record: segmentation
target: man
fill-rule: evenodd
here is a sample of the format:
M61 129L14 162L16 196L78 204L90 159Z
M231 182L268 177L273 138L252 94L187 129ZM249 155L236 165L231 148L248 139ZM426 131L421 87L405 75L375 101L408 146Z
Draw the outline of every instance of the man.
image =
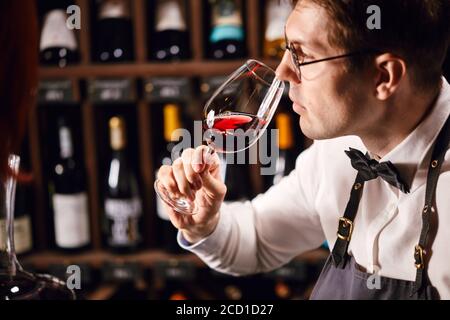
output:
M450 155L447 151L449 142L450 86L442 77L442 67L449 41L449 0L346 0L300 0L296 5L286 24L287 50L277 70L278 77L290 83L290 97L293 102L293 110L300 115L300 125L304 134L317 142L298 157L295 170L281 182L263 195L244 203L222 204L227 187L219 180L219 162L216 156L208 156L202 148L188 150L171 166L162 167L158 176L171 193L195 198L199 209L195 216L182 216L168 208L172 222L180 230L178 239L181 246L197 254L211 267L223 272L239 275L272 270L286 263L298 254L317 247L326 239L332 251L313 293L312 299L407 299L450 298L450 233L446 231L450 225ZM367 11L372 4L380 9L381 29L369 28ZM379 275L381 286L372 290L366 281L373 274Z

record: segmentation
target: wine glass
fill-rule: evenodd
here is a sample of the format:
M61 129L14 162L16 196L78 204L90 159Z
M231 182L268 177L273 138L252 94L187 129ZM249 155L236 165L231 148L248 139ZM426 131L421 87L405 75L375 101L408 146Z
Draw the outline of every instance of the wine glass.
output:
M75 295L74 291L68 288L64 282L50 275L34 273L25 271L17 259L14 246L14 209L16 185L16 178L19 171L20 157L16 155L10 155L8 161L9 172L6 181L0 181L0 227L5 239L0 244L0 300L75 300Z
M276 78L275 71L260 61L254 60L249 60L234 72L227 79L212 95L205 105L203 115L203 137L208 146L208 151L211 155L215 152L224 153L236 153L247 149L254 145L265 131L271 120L281 99L285 86L284 82ZM183 197L179 198L170 195L170 194L158 179L155 183L156 193L163 201L176 211L182 214L192 215L196 213L196 202Z

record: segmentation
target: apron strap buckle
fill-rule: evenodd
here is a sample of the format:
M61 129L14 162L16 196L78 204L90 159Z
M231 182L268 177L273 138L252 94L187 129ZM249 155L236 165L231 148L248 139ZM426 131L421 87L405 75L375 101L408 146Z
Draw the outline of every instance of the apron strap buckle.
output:
M422 246L418 245L416 245L414 251L415 267L420 270L424 269L424 256L426 253Z
M338 238L347 242L349 242L351 239L352 234L353 230L353 221L347 218L343 217L342 216L339 220L339 225L337 235Z

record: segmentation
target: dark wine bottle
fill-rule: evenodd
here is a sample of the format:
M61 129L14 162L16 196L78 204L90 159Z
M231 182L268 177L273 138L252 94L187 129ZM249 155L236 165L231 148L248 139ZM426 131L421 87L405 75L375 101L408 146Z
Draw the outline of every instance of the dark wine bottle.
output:
M131 4L129 0L100 0L99 5L97 28L95 61L103 63L113 63L130 61L134 59L133 41L132 22L130 14L130 8Z
M243 58L246 54L245 49L245 41L242 14L242 0L210 0L212 4L212 18L211 16L212 26L209 41L209 57L213 59L222 60Z
M54 216L54 221L55 243L57 247L69 251L78 251L89 246L90 242L90 233L88 209L88 198L86 190L85 175L85 170L81 160L75 156L74 147L74 142L71 128L66 118L62 117L58 119L59 151L59 155L53 170L52 178L53 189L52 200Z
M54 65L63 68L70 64L75 63L79 61L79 53L77 41L74 31L69 28L66 22L68 17L66 11L71 2L68 1L50 1L46 7L46 12L43 21L43 25L41 33L40 46L40 60L42 65Z
M266 28L264 42L264 57L269 58L280 59L283 57L285 50L285 43L284 28L287 19L292 10L292 5L290 0L269 0L267 7L266 16Z
M158 168L163 165L172 165L172 151L174 147L179 140L177 135L176 130L182 127L181 111L179 105L175 104L167 104L163 106L163 120L164 144L162 147L161 154L158 158L157 163L159 164ZM183 251L178 244L176 238L177 234L177 230L172 224L161 199L157 196L156 203L156 209L160 226L163 248L170 253L181 253Z
M110 136L110 145L112 150L112 154L106 179L105 201L104 205L105 215L105 229L106 243L110 249L120 252L129 252L138 248L142 240L140 227L141 223L142 207L139 188L135 172L133 167L129 161L127 153L127 143L125 121L122 117L114 117L109 120Z
M224 182L227 187L227 193L225 197L225 202L240 201L250 199L252 195L252 188L250 174L250 168L248 164L242 163L235 163L240 157L236 157L232 163L231 161L227 162L226 155L222 154L219 154L219 158L221 162L221 176Z
M22 255L26 254L30 252L33 246L32 233L32 227L29 202L30 198L29 190L29 186L21 183L17 183L16 192L14 220L14 238L15 250L17 255ZM0 221L1 226L0 227L0 247L4 247L6 236L3 231L5 230L3 225L5 222L2 218Z
M156 10L156 21L153 44L152 55L151 53L152 59L164 61L173 60L181 60L190 58L189 41L189 35L187 31L186 21L184 11L184 6L181 0L158 0Z

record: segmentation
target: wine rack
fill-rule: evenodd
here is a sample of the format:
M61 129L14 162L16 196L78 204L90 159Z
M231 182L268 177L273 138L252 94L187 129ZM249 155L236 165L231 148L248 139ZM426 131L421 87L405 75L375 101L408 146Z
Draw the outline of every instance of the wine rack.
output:
M89 251L76 254L66 254L52 249L51 240L52 227L48 225L48 189L43 154L42 130L38 108L33 108L29 123L30 160L34 178L34 210L33 217L34 251L23 258L23 263L39 269L45 269L54 264L61 263L75 263L86 264L93 268L99 268L106 262L114 261L138 263L145 267L152 267L157 261L172 260L189 261L199 267L205 266L198 258L190 254L175 255L166 253L159 248L155 234L156 229L155 194L153 189L155 168L151 121L152 117L152 104L145 96L142 83L148 77L181 77L196 79L211 76L220 76L227 75L244 63L246 59L230 61L207 60L205 52L205 8L208 0L187 0L189 13L188 26L192 56L190 60L179 62L160 63L149 60L148 45L150 37L147 20L149 0L132 0L132 13L135 61L129 63L113 64L97 64L92 59L92 0L74 0L81 9L81 29L76 31L81 59L79 63L64 68L41 66L39 72L41 82L56 80L70 81L72 99L80 106L83 140L83 152L86 169L92 247ZM98 175L101 159L99 155L98 124L96 123L97 105L87 98L86 89L93 80L103 78L130 79L137 82L136 106L138 159L139 167L138 173L142 183L144 214L144 249L134 254L116 256L102 246L101 223L101 182ZM248 57L264 61L269 66L275 69L279 61L263 59L262 54L262 46L264 34L264 11L265 1L255 0L245 0L244 15L247 51ZM263 190L257 169L253 168L252 183L255 195ZM323 260L325 256L323 252L298 257L312 263ZM199 94L195 94L191 103L201 108ZM306 146L311 142L306 140L299 143Z

